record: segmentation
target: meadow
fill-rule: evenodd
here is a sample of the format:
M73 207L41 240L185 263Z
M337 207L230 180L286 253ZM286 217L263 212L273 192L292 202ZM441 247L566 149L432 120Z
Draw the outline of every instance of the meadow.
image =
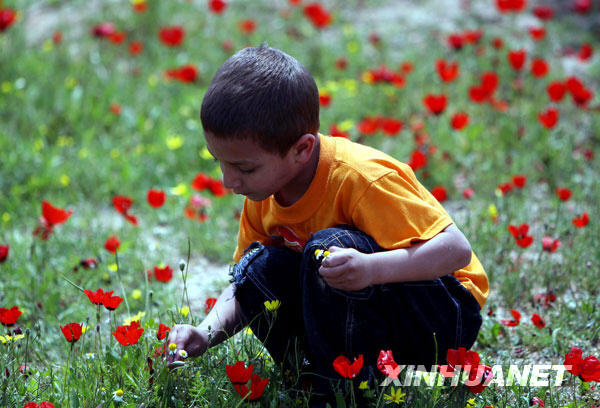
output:
M208 265L227 267L234 249L242 199L223 187L219 167L204 145L199 113L202 97L216 69L238 49L265 41L302 61L315 77L320 90L321 132L373 146L411 165L418 178L443 204L468 239L487 272L492 290L482 311L483 325L473 353L449 356L449 364L487 367L488 386L453 385L429 386L441 378L431 374L418 386L363 384L357 389L375 406L438 407L600 407L600 237L600 81L600 2L594 1L473 0L440 2L263 0L155 0L60 1L0 0L0 407L167 407L308 406L309 397L297 383L290 384L250 331L244 331L198 358L170 371L164 361L167 328L179 323L199 324L227 283L227 276ZM547 385L501 385L495 365L507 372L510 364L568 366L560 383L551 376ZM337 407L354 406L349 379L339 375ZM425 18L410 8L446 19ZM236 376L245 379L243 387L232 385ZM243 367L253 365L253 378Z

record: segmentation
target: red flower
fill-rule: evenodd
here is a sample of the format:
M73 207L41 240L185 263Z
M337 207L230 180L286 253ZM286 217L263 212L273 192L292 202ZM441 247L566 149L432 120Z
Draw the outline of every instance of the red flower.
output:
M83 259L80 261L78 266L80 266L84 268L85 269L94 269L97 267L98 263L98 261L94 258L86 258L88 259Z
M591 58L593 54L593 49L590 43L584 43L579 50L578 54L578 58L582 61L587 61Z
M78 323L70 323L64 326L60 326L61 330L67 341L73 343L77 341L80 337L82 333L82 325Z
M549 84L546 89L550 99L555 102L559 102L563 99L567 89L564 83L563 83L559 81L554 81Z
M167 265L161 268L157 266L154 267L154 275L157 280L163 282L168 282L172 279L173 275L173 271L171 267Z
M145 1L136 1L132 6L132 8L135 12L140 13L144 13L147 9L147 2Z
M565 369L574 375L579 376L580 372L580 364L582 360L582 350L577 347L573 346L569 352L565 355L565 359L563 365L567 368Z
M451 119L451 125L453 129L457 130L461 130L466 126L468 125L469 121L469 116L467 113L463 112L457 112Z
M40 235L41 239L46 240L50 236L53 231L54 226L61 224L67 221L73 212L74 211L66 211L63 209L55 207L46 201L42 201L42 215L40 219L41 225L38 225L33 232L34 236Z
M102 302L106 309L110 310L111 311L115 310L120 304L123 300L124 299L118 296L112 296L113 291L109 291L111 292L106 292L103 297Z
M333 362L333 367L338 374L345 378L354 378L359 373L362 368L363 364L363 355L361 354L351 363L347 357L343 356L338 356Z
M583 359L582 358L582 350L576 347L572 347L570 352L565 355L564 363L566 370L577 376L585 382L589 382L593 381L600 382L600 361L595 357L590 355Z
M436 69L441 80L445 82L450 82L454 80L458 76L459 72L458 62L454 61L451 64L442 59L436 61Z
M170 332L171 328L161 323L159 324L159 328L157 332L157 338L158 340L162 340L166 338L168 332Z
M496 5L498 9L501 13L516 12L520 12L525 8L526 4L526 0L496 0Z
M572 195L572 193L570 189L563 187L559 187L555 189L555 195L562 201L568 201Z
M524 223L519 226L509 225L508 229L511 234L515 238L517 245L518 245L524 248L530 246L533 241L533 237L528 235L529 229L529 224Z
M119 240L116 236L112 236L105 241L104 248L111 253L115 254L118 249L119 248L121 243Z
M109 37L116 32L116 29L113 23L109 22L104 22L93 26L91 31L92 35L96 37L105 38Z
M547 128L551 129L555 126L558 121L559 117L559 111L555 108L551 107L542 112L538 114L538 119L541 124Z
M547 236L542 238L542 249L545 251L550 252L554 252L562 245L561 241L557 239L553 239L552 237Z
M533 14L540 19L544 21L546 21L551 20L554 16L554 11L552 7L548 5L538 5L533 8Z
M475 369L471 369L468 377L469 382L473 382L477 381L479 382L473 385L469 384L466 384L467 389L472 393L481 393L485 388L493 376L493 373L491 367L484 365L480 365Z
M198 191L202 191L209 186L211 179L211 178L204 173L198 173L195 177L191 184L191 187Z
M317 2L312 2L305 5L303 10L305 17L309 19L314 26L318 28L322 28L326 27L331 24L332 20L331 14L325 9L323 5Z
M108 37L109 41L113 43L118 45L123 43L125 41L126 37L126 33L124 32L115 31L114 33L113 33Z
M395 361L391 350L386 350L388 351L381 350L377 359L377 367L379 371L388 376L394 376L395 372L397 369L398 365Z
M12 308L8 309L4 308L0 308L0 323L8 327L14 325L22 313L17 306L13 306Z
M381 128L384 134L388 136L394 136L398 134L402 130L403 126L403 122L399 120L392 118L383 118L381 122Z
M255 20L251 19L245 19L241 21L240 21L238 26L240 30L243 34L248 35L252 34L256 29L257 25Z
M541 398L537 397L532 397L530 401L530 406L534 406L545 407L545 403L544 402Z
M527 179L526 175L518 174L512 177L512 181L516 188L522 188L526 185Z
M255 400L262 396L265 388L269 381L269 378L262 378L256 374L253 374L251 380L251 387L250 389L251 393L247 400Z
M465 199L469 199L472 198L475 192L472 188L465 188L462 193L462 194Z
M58 31L55 31L52 37L53 42L56 44L60 44L62 41L63 35L61 31L60 30L56 30Z
M549 65L548 64L544 59L540 58L533 58L531 64L531 71L534 76L538 78L544 77L545 76L549 73L550 69Z
M550 291L543 293L541 293L534 295L533 300L537 303L542 304L546 307L550 307L550 304L553 303L556 299L556 295L551 289Z
M544 27L531 27L530 26L529 31L531 38L535 41L540 41L544 39L546 32Z
M464 42L463 36L460 34L450 34L447 38L447 42L449 46L455 50L459 50L463 48Z
M247 369L243 361L238 361L232 366L226 364L226 373L231 382L235 385L238 384L243 384L247 383L250 379L252 375L253 371L253 366L254 365L250 364Z
M373 134L379 130L380 122L379 118L373 117L365 117L361 122L357 124L357 128L359 132L365 135L369 135Z
M105 294L103 290L103 289L100 288L95 292L90 291L92 290L84 289L84 293L88 296L88 298L92 304L100 305L104 303L103 302Z
M120 115L122 110L120 105L115 103L112 103L109 107L110 111L114 114L116 115Z
M162 190L153 189L149 189L147 193L147 200L150 205L154 208L158 208L162 207L165 202L166 198L166 193Z
M443 94L436 95L432 94L427 94L423 99L423 103L428 110L432 113L436 115L441 114L445 110L447 102L447 97Z
M321 106L326 107L330 105L332 99L330 94L326 92L321 92L323 93L319 93L319 102Z
M54 404L51 403L47 401L44 401L39 404L33 402L29 402L24 405L24 408L54 408Z
M183 42L185 36L185 32L182 26L165 26L160 29L159 34L159 38L162 43L167 46L171 47L180 46Z
M509 183L503 183L499 185L498 185L497 189L502 195L506 195L507 194L513 190L513 185Z
M346 69L348 64L348 60L344 57L339 57L341 58L336 59L335 63L335 67L339 70L344 70Z
M208 314L212 309L216 303L217 302L217 298L212 297L208 297L205 302L204 309L205 314Z
M447 197L447 193L446 189L442 186L435 186L432 190L431 192L434 197L440 202L446 201Z
M592 0L575 0L574 4L574 8L577 13L584 14L588 13L591 10L592 6Z
M9 8L1 9L0 7L0 33L4 31L10 27L16 20L17 15L15 11Z
M170 79L176 80L185 83L191 83L195 82L198 76L198 72L196 67L192 64L188 64L177 68L166 71L165 76Z
M225 10L227 7L227 2L224 0L209 0L208 2L208 6L210 11L215 14L222 14Z
M126 214L127 212L130 208L133 202L133 200L129 197L117 195L113 199L113 206L115 207L116 211L122 214Z
M144 329L140 327L139 321L134 321L129 325L125 325L117 327L115 332L112 333L113 335L121 345L126 346L136 344L143 333Z
M514 327L519 325L521 317L521 315L517 310L511 309L510 312L514 319L510 320L501 320L501 323L509 327Z
M587 212L584 212L581 216L577 217L574 217L572 220L573 225L578 228L582 228L589 224L589 216Z
M9 245L0 245L0 263L3 263L7 258L9 253L9 249L10 249Z
M507 55L509 63L515 71L520 71L523 67L525 63L527 55L527 54L526 50L522 49L514 51L509 51Z
M415 149L411 154L411 155L410 159L408 163L412 170L415 171L420 169L424 167L427 163L427 157L421 150L417 149Z
M480 362L480 358L477 352L468 349L467 351L465 347L460 347L457 349L448 349L446 357L449 367L448 366L449 371L454 372L456 366L464 367L468 366L472 368L479 366Z
M504 43L503 39L499 37L495 37L492 41L492 46L497 50L503 49Z
M479 42L483 34L481 30L467 30L463 32L463 39L466 44L475 44Z
M571 93L573 101L579 106L585 107L586 105L593 96L593 93L588 89L585 86L577 77L572 76L567 79L565 84L567 89Z
M130 43L129 48L129 53L133 56L140 54L143 50L144 48L143 43L142 43L138 41L134 41Z
M532 317L531 318L533 324L539 329L543 329L546 325L545 320L539 315L537 313L533 313Z
M351 138L348 132L343 132L339 129L335 123L331 125L329 131L330 135L334 137L343 137L347 139Z

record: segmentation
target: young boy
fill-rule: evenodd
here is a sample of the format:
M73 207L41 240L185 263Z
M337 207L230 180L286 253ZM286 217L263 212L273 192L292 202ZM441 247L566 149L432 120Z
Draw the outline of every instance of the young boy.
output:
M319 135L319 98L316 83L306 68L291 56L265 45L244 49L228 59L216 73L202 102L201 116L207 148L220 163L225 187L245 196L230 286L222 293L212 311L199 326L175 325L168 340L195 357L249 325L277 363L289 368L297 363L316 375L314 385L316 392L331 393L330 379L339 379L331 363L341 354L350 358L364 355L364 366L357 379L373 378L379 350L392 350L398 364L444 364L447 348L472 347L481 324L480 309L488 295L488 279L469 243L437 200L417 180L410 167L377 150L344 139ZM280 300L281 304L275 317L266 315L264 301ZM330 251L328 257L314 256L318 249ZM169 364L179 356L169 356Z

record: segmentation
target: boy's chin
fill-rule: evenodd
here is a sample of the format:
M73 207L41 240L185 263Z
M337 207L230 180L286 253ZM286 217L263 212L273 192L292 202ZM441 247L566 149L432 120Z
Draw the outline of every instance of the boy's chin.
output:
M245 197L252 201L258 202L263 201L269 197L271 196L269 195L268 195L253 193L255 194L244 194Z

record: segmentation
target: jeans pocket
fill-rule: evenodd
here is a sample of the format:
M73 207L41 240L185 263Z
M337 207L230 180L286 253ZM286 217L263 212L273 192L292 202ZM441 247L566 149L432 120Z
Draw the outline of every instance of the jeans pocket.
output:
M369 286L363 289L355 291L348 291L332 288L331 287L332 292L342 296L349 299L356 300L366 300L370 299L374 291L374 286Z
M274 300L274 296L261 281L260 277L253 274L251 270L251 265L264 250L264 246L258 242L253 242L244 252L238 263L234 264L230 273L232 276L231 282L235 285L234 290L234 294L237 292L238 288L245 284L247 279L250 279L261 293L268 299Z

